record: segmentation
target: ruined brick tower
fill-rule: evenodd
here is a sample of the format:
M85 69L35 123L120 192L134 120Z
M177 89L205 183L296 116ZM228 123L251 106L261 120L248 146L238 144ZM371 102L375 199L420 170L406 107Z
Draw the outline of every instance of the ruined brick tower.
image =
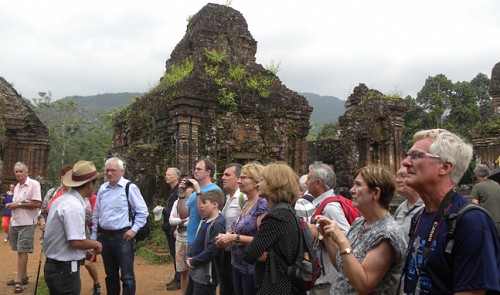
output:
M338 181L337 187L351 187L357 169L370 164L384 165L395 174L401 164L403 153L402 138L403 116L407 108L403 100L398 97L387 96L376 90L370 89L364 84L359 84L346 101L346 112L339 119L339 129L336 139L320 140L309 143L309 161L320 160L334 166Z
M45 177L47 174L48 158L50 147L48 139L48 130L13 87L4 78L0 77L0 164L1 178L2 182L1 191L5 192L9 184L16 182L13 170L14 164L19 161L25 163L29 168L29 174L31 178Z
M163 171L170 166L178 167L183 174L191 175L198 158L209 155L218 165L218 171L222 171L225 164L232 162L244 163L255 160L265 163L274 160L285 161L299 173L304 173L307 169L306 137L309 129L309 120L312 109L304 97L286 88L272 70L268 70L256 62L257 43L248 30L247 24L241 13L227 6L208 4L189 20L185 36L177 45L166 64L166 71L159 84L119 114L115 122L115 133L112 152L125 159L128 165L126 175L139 184L147 197L162 195L164 189Z

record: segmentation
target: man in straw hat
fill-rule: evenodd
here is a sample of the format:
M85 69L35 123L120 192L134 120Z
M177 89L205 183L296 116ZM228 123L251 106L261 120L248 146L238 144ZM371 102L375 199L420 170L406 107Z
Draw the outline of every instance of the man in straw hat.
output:
M100 242L94 240L86 239L85 230L85 197L90 197L95 190L97 178L102 175L98 173L93 163L89 161L79 161L62 178L62 183L71 189L55 201L52 205L47 218L43 247L46 260L44 267L44 275L50 294L80 294L81 288L81 284L79 268L85 258L87 249L88 254L99 254L102 250L102 246Z

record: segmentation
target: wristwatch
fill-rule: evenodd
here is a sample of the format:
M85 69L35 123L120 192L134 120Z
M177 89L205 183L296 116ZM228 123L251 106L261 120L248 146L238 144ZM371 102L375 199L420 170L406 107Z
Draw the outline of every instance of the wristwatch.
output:
M346 248L344 249L340 252L340 256L349 254L353 253L352 249L350 248Z
M22 203L20 202L19 201L18 206L21 207Z
M236 237L235 241L236 243L240 243L240 237L239 233Z

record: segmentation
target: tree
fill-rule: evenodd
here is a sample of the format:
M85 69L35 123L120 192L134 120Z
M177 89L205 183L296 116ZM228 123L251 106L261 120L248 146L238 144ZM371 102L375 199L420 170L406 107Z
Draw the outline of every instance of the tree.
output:
M62 165L67 164L72 164L83 159L93 161L98 169L102 169L104 156L106 156L111 145L112 135L112 127L111 122L114 112L109 112L101 115L97 120L93 121L86 119L85 114L85 109L81 107L73 100L60 100L52 101L52 94L49 92L40 92L38 98L33 99L34 103L34 110L38 117L49 130L49 140L51 145L51 149L49 155L48 178L48 182L54 184L59 181L59 172Z
M44 92L39 92L39 97L34 99L35 108L34 110L38 117L48 129L51 148L49 155L49 161L48 172L49 180L58 180L60 167L65 164L70 164L74 162L73 159L69 159L68 154L68 150L72 141L76 136L84 124L83 115L83 110L72 100L67 101L57 100L52 103L52 95L50 91L48 93Z
M443 116L449 107L453 88L453 84L444 74L439 74L433 77L429 76L426 80L424 86L417 95L416 101L423 109L426 112L433 118L435 124L434 128L442 128L444 124Z
M490 80L486 75L482 73L478 73L470 82L475 91L477 103L478 103L479 107L480 118L478 123L484 124L492 119L493 111L492 102L488 92L489 88Z
M476 91L470 82L464 81L462 82L458 82L454 84L450 102L450 109L449 114L446 119L447 124L446 128L451 131L459 134L466 138L471 139L472 137L471 132L473 128L480 120L480 112L476 97Z
M324 124L320 129L317 139L332 139L336 137L336 133L339 127L339 126L338 122L331 122Z
M423 107L419 106L415 99L408 95L404 99L405 103L408 108L403 118L404 119L404 123L402 131L402 138L403 148L407 151L413 144L413 135L418 131L425 129L429 129L434 128L433 119L429 114L424 111Z

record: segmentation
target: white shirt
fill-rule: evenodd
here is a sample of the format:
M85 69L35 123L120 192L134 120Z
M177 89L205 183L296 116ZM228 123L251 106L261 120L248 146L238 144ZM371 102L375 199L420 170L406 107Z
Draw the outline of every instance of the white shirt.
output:
M47 219L43 245L44 253L46 257L60 261L67 261L80 260L85 258L85 250L81 250L75 249L70 246L69 241L74 240L86 240L85 227L85 202L82 196L76 191L72 189L55 200L50 209Z
M226 233L234 233L233 222L240 214L241 210L241 204L239 204L239 200L241 193L239 187L231 197L228 193L226 196L226 200L224 208L222 209L222 213L224 216L226 220ZM244 202L247 199L246 195L243 194L244 198Z

